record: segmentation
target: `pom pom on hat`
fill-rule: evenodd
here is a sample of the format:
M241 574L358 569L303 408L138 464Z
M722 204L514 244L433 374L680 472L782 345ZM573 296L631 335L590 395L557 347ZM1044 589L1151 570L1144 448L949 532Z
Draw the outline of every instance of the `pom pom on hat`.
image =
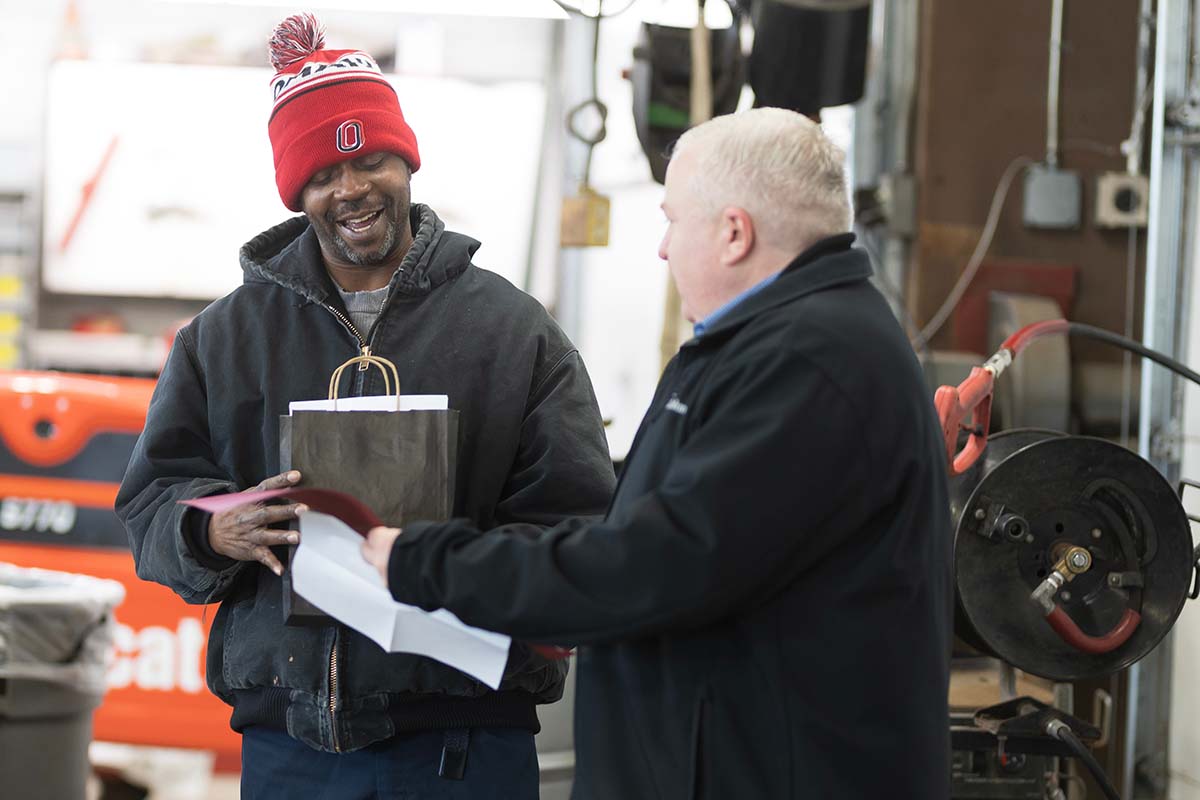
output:
M324 47L324 30L319 21L310 12L291 16L282 21L274 31L268 45L270 61L277 71L282 71L293 64L306 58Z

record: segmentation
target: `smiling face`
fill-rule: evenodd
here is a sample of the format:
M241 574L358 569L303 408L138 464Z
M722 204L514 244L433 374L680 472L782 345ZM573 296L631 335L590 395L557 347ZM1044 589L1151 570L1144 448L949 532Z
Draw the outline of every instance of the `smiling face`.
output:
M381 288L400 264L412 241L409 219L410 201L410 173L407 165L399 156L389 153L373 153L348 160L319 171L310 178L301 195L301 205L316 233L327 267L343 289Z

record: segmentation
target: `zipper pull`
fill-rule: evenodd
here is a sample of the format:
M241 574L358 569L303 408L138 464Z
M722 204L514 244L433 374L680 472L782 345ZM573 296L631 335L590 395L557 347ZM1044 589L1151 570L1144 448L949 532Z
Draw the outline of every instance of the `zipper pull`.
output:
M370 345L364 344L361 349L361 355L364 357L370 357L371 355ZM363 372L368 371L370 364L364 361L359 363L358 371Z

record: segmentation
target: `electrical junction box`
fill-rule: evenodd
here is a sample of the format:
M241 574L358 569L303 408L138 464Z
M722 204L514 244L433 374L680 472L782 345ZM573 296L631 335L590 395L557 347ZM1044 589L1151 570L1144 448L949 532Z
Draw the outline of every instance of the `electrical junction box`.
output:
M1051 229L1076 229L1080 227L1082 198L1081 181L1078 173L1068 170L1062 170L1046 164L1036 164L1028 169L1025 177L1023 219L1027 227Z
M1119 172L1112 172L1099 175L1096 182L1095 203L1095 224L1099 227L1113 228L1144 227L1148 224L1149 194L1149 181L1146 176Z

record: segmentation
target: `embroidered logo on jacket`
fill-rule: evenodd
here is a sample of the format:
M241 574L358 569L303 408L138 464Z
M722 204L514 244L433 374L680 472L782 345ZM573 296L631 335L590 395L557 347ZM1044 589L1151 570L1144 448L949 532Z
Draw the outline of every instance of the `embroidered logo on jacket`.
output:
M681 415L686 415L688 411L688 406L681 401L677 395L672 395L665 406L665 410Z

